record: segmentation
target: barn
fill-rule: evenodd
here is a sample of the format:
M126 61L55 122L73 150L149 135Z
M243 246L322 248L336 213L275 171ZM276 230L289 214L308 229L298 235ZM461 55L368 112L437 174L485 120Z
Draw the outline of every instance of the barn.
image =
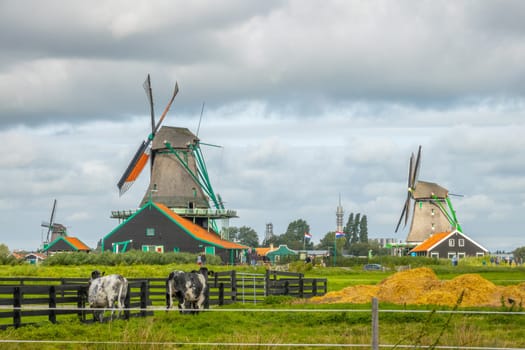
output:
M483 256L489 253L488 250L458 230L454 230L450 232L443 232L434 234L410 251L410 254L414 256L424 256L438 258L458 259L473 256Z
M238 258L248 247L222 239L210 228L206 229L186 218L180 216L163 204L157 202L149 201L102 239L101 244L102 251L124 252L132 249L141 251L172 252L206 253L208 255L215 255L220 256L224 263L236 263Z

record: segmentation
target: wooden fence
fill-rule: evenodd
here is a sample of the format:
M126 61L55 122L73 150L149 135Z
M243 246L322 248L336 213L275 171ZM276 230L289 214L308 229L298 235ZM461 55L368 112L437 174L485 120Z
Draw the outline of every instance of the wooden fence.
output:
M27 277L22 278L10 277L0 277L0 328L17 327L46 320L53 323L57 323L57 316L68 315L76 315L82 322L93 322L92 312L87 309L87 297L88 279L82 278L49 278ZM208 277L209 291L209 297L206 307L210 305L224 305L238 302L245 303L255 303L262 302L268 296L285 295L302 298L307 298L317 295L324 295L327 291L327 280L304 278L303 274L286 272L268 271L264 274L239 273L235 271L216 272ZM153 315L153 310L166 307L166 279L161 278L139 279L128 278L129 287L123 318Z

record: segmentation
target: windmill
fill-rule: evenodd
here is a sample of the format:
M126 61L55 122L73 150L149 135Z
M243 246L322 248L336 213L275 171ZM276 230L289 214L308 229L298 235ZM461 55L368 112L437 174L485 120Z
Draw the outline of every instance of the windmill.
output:
M151 168L149 185L140 204L142 206L150 201L161 203L181 215L206 228L211 225L216 231L215 220L236 217L235 211L224 211L224 205L219 195L214 192L200 146L200 139L187 128L167 126L159 127L178 91L178 85L175 86L174 93L163 114L157 123L155 123L154 116L153 100L149 75L144 85L150 104L152 132L142 143L118 184L121 195L128 189L138 176L149 159ZM123 212L113 212L112 217L122 219L130 215Z
M52 242L59 237L63 237L67 236L66 229L64 225L55 222L55 217L57 202L55 198L53 204L53 205L49 221L45 222L44 220L41 224L41 226L48 229L47 232L45 241L43 242L44 248L51 242Z
M419 243L424 241L435 233L450 231L453 228L461 232L462 230L449 197L449 191L445 188L435 183L418 180L418 178L421 161L421 145L416 156L412 153L409 161L408 184L408 188L407 195L395 232L397 232L403 220L406 227L412 209L412 219L409 232L406 239L406 243Z

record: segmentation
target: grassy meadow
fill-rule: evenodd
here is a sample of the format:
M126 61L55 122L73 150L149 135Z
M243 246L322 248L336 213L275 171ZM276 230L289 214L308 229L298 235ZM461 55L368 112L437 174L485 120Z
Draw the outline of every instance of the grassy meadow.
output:
M236 304L215 308L195 316L182 315L175 311L156 311L152 317L121 320L99 324L83 324L74 317L59 317L57 325L46 322L14 329L0 330L0 349L225 349L288 349L333 348L337 345L362 344L364 348L371 348L371 304L308 304L286 297L271 297L263 304ZM398 305L380 303L379 324L380 344L411 345L415 348L426 346L463 346L497 348L525 348L525 314L520 310L510 310L504 307L493 308L457 309L464 311L482 311L486 313L442 313L455 308L449 307ZM191 270L196 268L196 264L181 264L149 265L120 265L36 266L31 265L1 266L0 276L24 277L28 276L49 277L87 277L95 268L108 273L120 273L127 277L165 277L174 269ZM289 265L291 269L305 273L305 277L317 277L328 278L329 291L336 291L351 285L376 284L396 272L394 266L384 262L387 271L363 271L362 265L319 268L297 263ZM493 266L465 262L455 267L443 264L431 266L440 279L450 279L461 274L476 273L498 285L518 284L524 280L525 269L521 267ZM264 268L244 266L234 268L243 272L264 272ZM232 270L232 266L210 265L209 269L217 271ZM507 313L489 313L494 311Z

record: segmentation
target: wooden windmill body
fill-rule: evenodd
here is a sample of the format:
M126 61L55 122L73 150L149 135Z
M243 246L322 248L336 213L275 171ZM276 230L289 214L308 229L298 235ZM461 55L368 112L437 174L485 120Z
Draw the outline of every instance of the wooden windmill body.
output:
M197 174L198 170L195 157L190 146L195 146L199 140L193 133L186 128L163 126L157 134L152 144L152 167L150 183L142 201L141 206L150 200L163 204L170 208L186 208L191 209L198 208L205 209L209 208L209 199L206 195L197 181L191 174ZM169 142L173 151L167 147L165 142ZM182 163L175 153L184 161Z
M405 221L405 226L407 225L411 207L412 207L412 219L409 232L406 239L406 243L420 243L431 237L434 233L449 232L454 228L461 230L450 202L449 197L449 191L445 188L435 183L418 180L421 154L421 147L420 145L416 159L412 153L409 164L408 191L404 206L395 231L397 232L403 220Z

